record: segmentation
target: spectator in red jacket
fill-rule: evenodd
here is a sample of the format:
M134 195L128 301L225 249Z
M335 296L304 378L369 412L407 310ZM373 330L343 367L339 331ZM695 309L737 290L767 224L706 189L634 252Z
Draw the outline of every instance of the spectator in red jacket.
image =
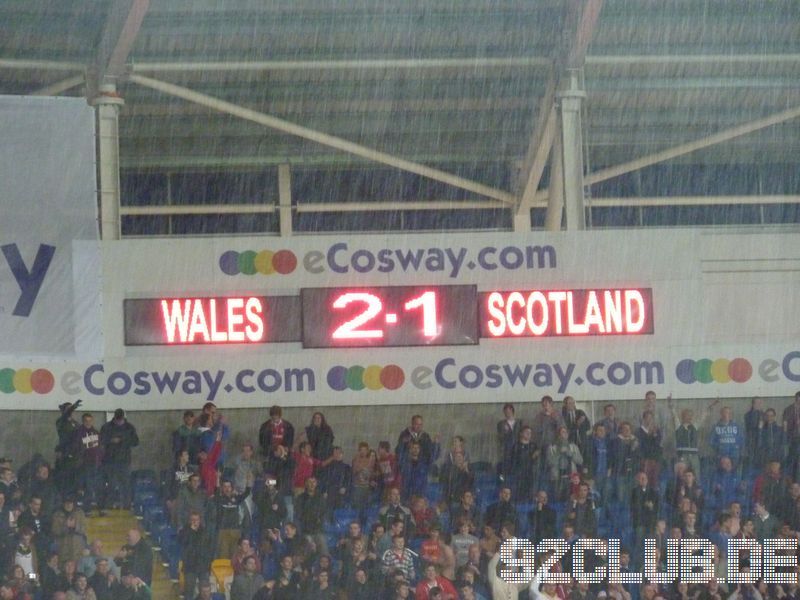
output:
M282 408L279 406L272 406L269 411L269 419L262 424L259 431L259 443L263 457L269 457L278 446L284 446L288 448L292 448L294 444L294 427L290 422L282 419Z
M381 441L378 446L377 455L377 468L380 473L381 497L389 489L393 487L397 488L401 488L401 483L398 460L396 454L392 453L389 441Z
M447 579L439 575L434 565L428 565L424 571L424 577L417 586L415 592L415 600L429 600L432 589L439 588L441 591L441 596L442 600L458 600L458 595L451 582Z
M312 456L312 448L310 443L306 442L301 442L297 452L292 454L295 464L292 485L295 496L302 494L305 489L305 485L306 481L314 476L316 469L324 467L333 462L333 457L329 457L323 461L318 460Z

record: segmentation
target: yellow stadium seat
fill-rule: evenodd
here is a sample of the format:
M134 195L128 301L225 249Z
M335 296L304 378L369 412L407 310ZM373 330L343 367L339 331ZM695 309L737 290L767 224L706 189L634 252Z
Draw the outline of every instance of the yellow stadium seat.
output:
M211 565L211 573L216 581L218 591L225 593L225 581L232 579L234 573L231 561L230 559L215 559Z

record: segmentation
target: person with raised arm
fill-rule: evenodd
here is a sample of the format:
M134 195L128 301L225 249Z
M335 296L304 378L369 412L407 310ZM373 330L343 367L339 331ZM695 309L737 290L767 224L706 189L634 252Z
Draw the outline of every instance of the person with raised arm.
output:
M542 563L535 574L533 579L530 583L529 588L529 596L530 600L557 600L557 597L554 584L545 582L550 571L544 567ZM544 587L540 590L543 585Z
M487 571L487 576L492 599L495 600L518 600L519 594L530 584L523 582L518 582L508 581L500 575L500 552L496 552L488 562Z

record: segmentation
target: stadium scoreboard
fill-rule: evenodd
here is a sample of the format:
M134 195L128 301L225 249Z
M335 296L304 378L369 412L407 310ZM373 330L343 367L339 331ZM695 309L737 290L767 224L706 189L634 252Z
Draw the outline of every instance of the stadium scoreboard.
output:
M645 335L654 333L653 296L651 288L529 289L478 292L476 285L435 285L431 286L389 286L302 288L299 295L272 296L242 295L207 297L174 297L127 299L123 301L125 346L165 345L302 343L303 348L331 348L476 345L483 339Z

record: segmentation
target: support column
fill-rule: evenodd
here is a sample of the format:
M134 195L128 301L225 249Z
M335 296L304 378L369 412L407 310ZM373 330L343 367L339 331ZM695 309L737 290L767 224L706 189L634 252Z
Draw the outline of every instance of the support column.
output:
M279 164L278 169L279 199L279 217L280 233L281 237L288 237L292 235L292 203L291 180L291 172L289 164Z
M561 149L566 230L585 230L586 224L584 198L584 175L581 112L583 100L587 95L580 87L579 70L568 70L568 87L557 95L560 101Z
M96 108L97 122L97 151L101 231L101 240L118 240L121 234L120 225L120 187L119 164L119 127L118 120L120 107L125 103L117 93L115 85L102 85L99 90L99 95L90 102Z
M513 230L516 232L530 232L532 228L532 224L530 216L530 208L526 208L520 212L514 212L513 217Z

